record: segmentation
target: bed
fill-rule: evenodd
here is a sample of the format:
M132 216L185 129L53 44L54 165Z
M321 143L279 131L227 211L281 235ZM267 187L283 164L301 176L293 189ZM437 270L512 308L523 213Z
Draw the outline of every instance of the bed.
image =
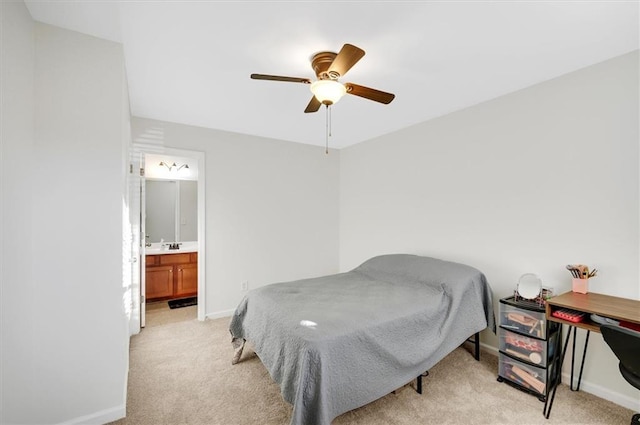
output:
M293 405L291 425L328 425L338 415L376 400L401 387L421 375L473 335L488 327L495 331L491 289L484 275L475 268L457 263L407 254L393 254L371 258L349 272L316 278L273 284L250 291L242 300L233 315L230 323L235 365L240 361L244 344L248 340L274 380L279 384L283 398Z

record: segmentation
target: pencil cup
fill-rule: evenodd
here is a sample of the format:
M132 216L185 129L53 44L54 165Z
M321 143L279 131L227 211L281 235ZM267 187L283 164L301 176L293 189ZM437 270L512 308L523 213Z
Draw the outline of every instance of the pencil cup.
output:
M585 294L588 292L588 279L573 278L572 281L572 291L575 292Z

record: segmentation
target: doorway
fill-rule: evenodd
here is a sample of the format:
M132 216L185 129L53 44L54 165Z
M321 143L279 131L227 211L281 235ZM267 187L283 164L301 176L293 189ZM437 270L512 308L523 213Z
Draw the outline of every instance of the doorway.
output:
M139 241L131 250L137 250L138 268L134 271L134 298L137 294L139 318L139 328L146 327L146 318L148 295L161 299L180 298L181 294L197 295L197 320L204 320L206 316L205 269L206 264L205 247L205 162L204 152L165 148L146 149L142 147L134 151L132 163L141 170L140 175L135 174L138 184L129 185L138 191L137 202L132 202L132 207L138 207L131 214L132 230L138 229ZM173 272L181 276L175 278L174 294L148 293L146 280L147 258L156 261L165 254L169 255L167 259L176 260L179 264L172 268L164 265L155 276L161 276L164 270L166 283ZM151 229L147 229L147 208L152 208L154 217ZM156 203L147 206L147 197L152 191L156 199ZM189 283L197 279L196 288L185 290ZM148 191L146 185L150 183L155 186ZM169 192L163 194L166 187L170 187ZM195 257L198 265L192 264ZM197 269L197 278L193 274ZM135 281L139 281L136 289Z

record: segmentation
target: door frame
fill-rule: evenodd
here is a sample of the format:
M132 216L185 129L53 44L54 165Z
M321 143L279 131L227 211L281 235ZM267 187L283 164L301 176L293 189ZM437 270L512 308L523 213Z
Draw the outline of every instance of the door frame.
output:
M205 152L157 146L151 147L140 145L135 150L143 155L149 154L175 156L197 160L198 166L197 191L197 224L198 246L198 294L197 317L199 321L204 321L206 317L206 232L205 226L206 218L205 211L206 200L205 196L206 192L205 187L206 178L205 167ZM139 291L140 295L144 285L146 239L141 229L140 240L140 257L138 263L140 265L141 283L139 288L134 288L134 291ZM146 308L146 298L139 296L140 304L141 318L145 314ZM145 189L144 176L140 176L141 182L141 203L146 197L144 191ZM141 205L141 212L145 206ZM141 222L145 218L141 216Z

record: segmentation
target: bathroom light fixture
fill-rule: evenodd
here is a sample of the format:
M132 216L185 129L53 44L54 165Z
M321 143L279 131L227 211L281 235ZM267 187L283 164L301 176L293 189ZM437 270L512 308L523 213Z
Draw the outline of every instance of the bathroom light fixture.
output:
M189 169L189 167L186 163L180 166L179 166L174 162L170 165L163 161L159 162L159 166L163 166L167 168L170 172L178 172L182 169Z

